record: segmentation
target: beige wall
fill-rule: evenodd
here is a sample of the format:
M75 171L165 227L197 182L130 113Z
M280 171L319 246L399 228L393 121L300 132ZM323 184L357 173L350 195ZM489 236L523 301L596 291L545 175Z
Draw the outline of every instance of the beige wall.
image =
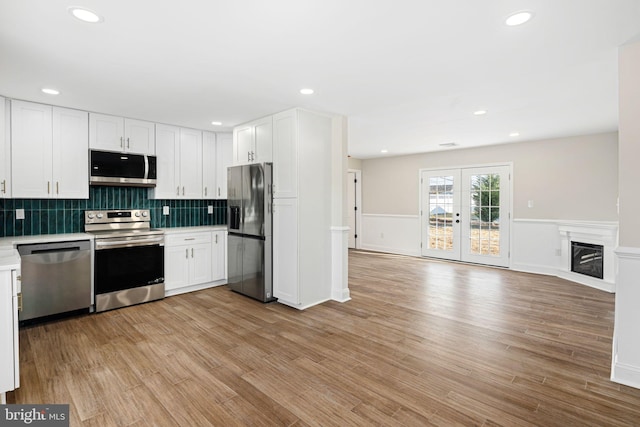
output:
M348 169L358 170L362 170L362 160L350 157L348 159Z
M640 169L638 162L640 155L640 41L621 48L619 64L619 184L620 205L619 228L619 246L640 248L640 195L638 188L640 181Z
M513 218L617 221L618 167L618 133L603 134L489 146L469 149L459 149L414 155L362 160L363 214L381 214L418 215L419 201L419 169L459 167L506 162L513 162ZM529 209L526 203L533 199L534 207Z

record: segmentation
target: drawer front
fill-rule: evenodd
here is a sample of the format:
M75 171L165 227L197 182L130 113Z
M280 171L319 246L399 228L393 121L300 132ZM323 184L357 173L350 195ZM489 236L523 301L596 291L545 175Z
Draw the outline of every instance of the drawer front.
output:
M203 243L211 243L212 239L212 232L197 232L199 233L179 234L173 234L165 235L165 244L170 246L183 245L189 245Z

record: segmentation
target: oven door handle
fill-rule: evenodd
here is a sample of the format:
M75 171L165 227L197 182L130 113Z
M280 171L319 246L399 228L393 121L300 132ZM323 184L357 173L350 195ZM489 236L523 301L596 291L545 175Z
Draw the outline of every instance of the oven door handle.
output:
M95 249L98 250L125 247L145 246L158 245L156 244L164 245L164 236L155 237L142 239L122 240L96 241L95 244Z

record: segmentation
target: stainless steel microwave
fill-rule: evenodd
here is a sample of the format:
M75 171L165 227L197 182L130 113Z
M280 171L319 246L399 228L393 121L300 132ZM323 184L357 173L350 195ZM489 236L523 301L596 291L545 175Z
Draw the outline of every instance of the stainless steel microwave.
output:
M157 179L157 161L156 156L94 150L90 150L90 185L127 186L150 187L155 187Z

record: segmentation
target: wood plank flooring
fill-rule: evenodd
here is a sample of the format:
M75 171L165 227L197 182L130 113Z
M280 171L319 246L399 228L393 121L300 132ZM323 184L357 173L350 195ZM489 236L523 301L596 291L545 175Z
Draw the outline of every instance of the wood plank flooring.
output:
M276 303L264 305L232 292L225 286L168 298L161 301L21 329L21 388L8 395L9 403L70 403L71 426L367 426L371 425L506 426L640 426L640 390L609 382L614 308L614 295L555 278L497 269L385 254L351 251L349 257L349 283L352 300L344 304L329 302L301 312Z

